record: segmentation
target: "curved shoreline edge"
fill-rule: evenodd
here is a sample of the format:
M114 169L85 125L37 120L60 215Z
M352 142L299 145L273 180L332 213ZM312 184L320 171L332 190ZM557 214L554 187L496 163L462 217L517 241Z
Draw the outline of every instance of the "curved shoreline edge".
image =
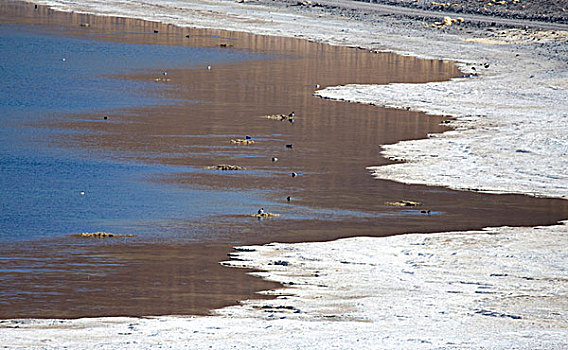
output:
M50 6L56 10L129 17L183 26L232 30L257 34L295 37L334 45L355 46L372 50L390 51L398 54L456 62L466 77L449 81L421 84L359 85L331 87L316 92L317 96L337 100L372 104L393 108L411 109L431 114L455 116L455 130L423 140L406 141L383 147L384 156L406 163L369 168L377 178L413 184L437 185L462 190L473 190L496 193L511 193L568 199L568 106L561 101L568 101L568 62L564 59L568 54L568 25L565 30L501 29L442 30L424 27L430 23L414 20L412 25L394 18L364 21L325 12L305 11L300 7L281 7L269 6L262 2L241 3L225 0L191 1L173 0L164 4L156 0L149 0L131 4L127 1L117 0L102 3L97 1L37 0L31 2Z
M0 320L0 342L10 347L58 348L65 345L80 348L228 348L292 348L296 347L385 348L538 348L559 349L568 347L568 272L564 266L568 258L563 248L568 242L568 224L564 222L558 225L532 228L492 228L481 231L371 238L361 237L321 243L276 244L248 247L237 256L246 261L229 261L228 265L266 270L259 276L284 283L285 289L269 292L281 295L275 302L245 301L242 305L216 310L218 316L200 317L111 318L71 320ZM431 58L444 58L458 61L465 74L477 72L477 78L454 80L450 82L406 85L368 86L355 85L332 88L317 92L322 97L403 108L408 107L430 113L456 116L456 130L424 140L409 141L385 147L385 155L394 158L403 158L408 162L373 169L376 176L404 182L434 184L457 188L566 198L567 176L566 110L567 70L559 58L567 49L564 42L557 57L511 32L508 44L479 40L463 41L460 35L393 26L393 21L366 23L335 17L318 18L309 14L258 5L251 7L230 1L170 1L171 7L188 6L171 15L164 7L158 12L149 3L146 14L112 13L125 10L109 1L105 13L94 13L94 8L66 9L105 15L118 15L152 20L151 12L163 14L157 20L174 24L226 29L274 35L301 37L337 45L353 45L371 49L388 47L399 53ZM66 0L58 1L33 1L65 11ZM554 143L546 143L539 133L543 129L552 132ZM514 172L519 156L531 166ZM512 181L505 181L512 174L520 175ZM548 166L557 172L544 173ZM529 129L520 124L530 120ZM481 182L479 175L492 181ZM494 166L503 159L506 163Z
M457 118L452 123L455 129L440 135L431 135L429 139L406 141L383 147L383 155L402 163L369 168L375 177L412 184L440 185L459 190L470 190L494 193L518 193L534 196L568 199L568 107L562 101L568 100L568 73L566 62L548 53L556 44L552 40L542 45L536 45L530 41L540 37L547 37L547 33L530 34L519 30L509 30L496 40L457 40L446 42L445 58L460 61L459 56L475 63L459 62L460 68L467 74L477 74L473 77L454 79L450 81L421 84L351 85L327 88L316 92L317 96L330 99L373 104L394 108L402 108ZM562 51L568 51L568 31L562 37Z
M0 321L0 341L9 348L57 349L65 346L77 349L152 349L157 348L190 349L290 349L295 348L390 349L565 349L568 344L567 332L568 326L568 270L564 267L568 252L564 249L568 236L565 225L516 228L504 227L475 231L434 234L411 234L381 238L359 237L316 243L275 244L242 247L235 257L243 260L226 262L231 266L266 270L257 275L283 284L283 289L267 292L280 296L274 300L247 300L238 305L217 310L214 316L168 316L137 318L120 317L90 318L71 320L47 320L29 319Z

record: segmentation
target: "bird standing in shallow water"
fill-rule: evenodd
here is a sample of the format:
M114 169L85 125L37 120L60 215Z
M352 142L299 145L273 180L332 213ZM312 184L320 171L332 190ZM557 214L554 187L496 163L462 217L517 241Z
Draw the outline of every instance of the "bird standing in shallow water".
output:
M262 208L258 210L258 214L261 215L263 215L265 213L264 208Z

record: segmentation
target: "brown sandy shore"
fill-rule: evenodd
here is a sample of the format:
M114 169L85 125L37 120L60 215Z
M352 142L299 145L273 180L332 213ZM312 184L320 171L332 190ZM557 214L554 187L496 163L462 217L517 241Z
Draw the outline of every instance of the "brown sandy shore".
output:
M87 244L87 257L103 254L111 259L132 256L119 270L108 271L105 278L87 284L100 292L81 295L75 291L86 282L69 280L70 276L47 274L27 279L22 276L2 276L9 282L2 287L26 290L32 284L43 284L46 290L60 290L59 296L40 295L34 300L22 299L3 309L2 317L67 317L123 315L198 314L254 296L255 292L275 285L217 265L233 245L278 242L322 241L358 235L383 236L411 232L431 232L480 229L487 226L552 224L568 216L566 201L510 195L493 195L459 192L424 186L410 186L371 179L365 166L391 163L378 155L378 145L425 137L449 129L439 123L445 118L430 117L411 111L386 110L377 107L334 102L313 98L314 83L323 87L349 83L423 82L448 79L460 74L452 64L376 53L352 48L336 47L293 39L256 36L233 32L195 30L136 20L53 12L44 8L34 9L32 5L2 5L3 20L8 22L43 24L69 35L103 32L146 32L150 35L116 35L100 39L177 45L220 46L223 40L202 39L214 33L231 38L234 48L272 54L296 56L217 67L210 72L202 70L169 71L170 83L177 88L166 93L176 98L205 100L210 102L191 106L191 126L186 122L188 105L172 106L168 108L120 111L111 117L121 126L84 122L84 116L72 116L59 127L97 131L86 138L59 140L68 147L93 147L132 154L136 159L167 164L189 164L200 167L242 159L239 165L268 172L269 176L186 174L155 180L208 187L259 189L267 192L267 197L277 202L292 193L296 207L363 212L370 216L325 219L267 220L261 223L228 219L221 225L212 224L209 230L221 230L220 238L202 245L163 245L141 241L131 253L130 243L105 245ZM226 137L191 138L187 136L252 134L265 140L262 145L244 149L231 147L215 154L207 149L224 145ZM384 202L406 198L420 199L427 209L441 215L400 215L400 209L387 207ZM260 119L263 115L292 111L298 115L295 125ZM37 257L37 249L3 246L2 254ZM67 242L56 242L44 251L45 259L68 249ZM112 300L93 283L116 285ZM156 79L155 71L128 78L149 81ZM140 284L168 285L154 288L140 297ZM292 181L288 173L292 169L303 175ZM211 276L215 276L217 293L212 293ZM162 283L156 283L156 270L161 271ZM288 143L295 144L291 153L282 146ZM279 156L280 162L271 164L270 156ZM182 149L186 152L180 157L170 157ZM244 80L261 83L242 86ZM185 40L186 33L197 39ZM168 35L153 35L154 30ZM186 285L195 288L188 294ZM149 267L148 260L157 262Z

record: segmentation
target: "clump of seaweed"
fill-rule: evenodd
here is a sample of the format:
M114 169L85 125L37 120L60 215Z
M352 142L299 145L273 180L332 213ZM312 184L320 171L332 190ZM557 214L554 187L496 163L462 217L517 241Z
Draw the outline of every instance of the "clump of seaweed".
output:
M220 165L210 166L206 168L209 169L225 171L230 171L243 170L247 170L243 167L235 165L223 164L218 164Z
M279 214L272 213L266 212L258 214L251 214L248 216L259 218L275 217L279 217L281 215Z
M102 238L121 237L131 237L135 236L130 234L126 235L122 234L116 234L107 232L103 232L102 231L98 232L85 232L74 235L79 237L98 238Z
M248 139L232 139L231 138L230 143L235 144L240 144L245 145L254 144L255 142L254 140Z
M295 113L293 112L287 115L283 114L265 115L264 118L273 120L286 121L292 122L294 121Z
M399 201L389 202L384 203L389 206L406 207L412 207L421 206L422 204L421 202L408 200L403 200Z

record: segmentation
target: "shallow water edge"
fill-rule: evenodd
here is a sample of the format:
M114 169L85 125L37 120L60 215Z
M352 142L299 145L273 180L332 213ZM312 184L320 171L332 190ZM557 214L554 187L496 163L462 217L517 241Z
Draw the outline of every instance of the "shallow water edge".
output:
M307 54L307 59L277 60L272 71L263 61L247 62L249 72L236 65L222 65L211 70L168 70L170 82L176 89L168 90L165 96L177 99L187 99L187 89L192 91L191 99L202 100L217 93L227 106L211 110L211 106L181 105L168 107L168 113L161 107L141 108L113 114L111 119L121 125L118 133L129 137L118 138L114 125L94 120L95 115L71 115L50 125L60 128L86 131L81 137L63 137L57 141L68 147L97 150L107 154L112 151L135 160L172 165L190 164L198 169L223 161L238 159L245 167L255 169L260 173L224 174L201 171L184 171L154 180L202 188L235 188L265 191L263 199L253 199L238 210L244 215L267 203L283 214L283 220L246 221L220 217L205 232L222 232L210 239L229 251L232 245L286 241L326 240L353 235L385 235L416 231L429 232L480 227L488 223L521 225L533 222L551 222L565 216L566 207L558 207L556 203L514 196L491 196L457 193L437 188L397 185L373 180L363 168L368 165L386 161L378 156L378 144L404 138L424 137L429 133L447 130L438 123L443 118L429 118L415 113L387 111L367 106L356 106L311 98L315 81L324 86L355 80L370 81L408 80L416 73L411 69L435 68L440 63L406 63L391 54L382 62L373 54L297 42L290 46L285 39L247 37L247 47L266 53L293 47L298 54ZM124 25L142 25L148 34L125 36L111 36L110 40L135 40L177 44L184 40L187 29L138 21L105 19L102 23L111 23L114 31ZM141 314L153 314L193 313L196 298L202 303L199 308L212 301L201 297L171 301L163 311L145 311ZM421 209L402 210L385 206L386 201L417 196L435 215L421 215ZM214 267L221 259L221 254L207 254L194 262L197 273L174 271L171 276L210 276L205 266ZM252 133L263 146L244 149L227 146L227 138ZM297 119L293 126L261 119L262 115L291 110L296 107ZM243 78L252 75L266 84L263 88L234 86L227 76L241 71ZM330 57L326 63L332 64L337 54L344 54L349 63L343 72L333 69L323 72L316 70L323 58ZM410 70L407 76L383 76L368 73L385 64L400 65ZM229 41L242 44L243 38L235 33L207 38L212 47ZM98 30L96 26L82 27L85 17L71 13L73 31ZM224 280L227 298L233 302L233 287L244 284L227 276ZM130 78L139 81L154 81L161 72L148 72ZM176 232L185 232L196 223L183 220L174 224ZM202 250L200 244L177 250L180 256L194 254L191 249ZM303 174L292 182L288 172L293 168ZM308 57L313 46L325 52L321 56ZM192 124L184 122L189 108L193 112ZM149 275L165 269L146 266ZM150 253L156 248L149 244L138 247ZM283 200L290 192L294 200L292 206ZM354 70L349 67L362 61L364 69ZM113 265L124 252L120 251L110 259ZM291 153L282 146L289 142L295 145ZM448 67L442 75L444 80L454 72ZM119 290L123 288L123 276L116 279ZM269 159L274 155L278 156L279 162L274 166ZM135 292L145 281L132 283ZM152 122L166 115L165 124ZM227 110L231 111L231 124L226 123ZM146 305L155 304L156 299L148 298ZM147 256L135 264L146 265ZM358 119L346 119L344 115L355 115ZM254 296L254 288L244 291ZM211 290L206 284L203 290L207 293ZM125 311L119 315L129 315L131 311ZM430 80L431 75L419 79ZM153 35L165 32L169 35ZM263 90L271 90L271 96ZM300 70L303 65L310 69Z

